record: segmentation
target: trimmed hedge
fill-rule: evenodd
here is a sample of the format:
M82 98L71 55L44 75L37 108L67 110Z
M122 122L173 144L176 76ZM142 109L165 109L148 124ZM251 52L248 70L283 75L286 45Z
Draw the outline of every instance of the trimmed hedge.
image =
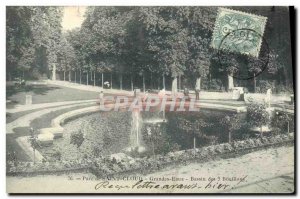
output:
M133 160L124 161L126 160L117 161L108 157L91 159L84 159L69 161L46 162L33 164L33 162L7 162L7 175L24 175L22 176L56 173L66 173L80 171L89 171L96 175L97 177L102 178L113 175L121 175L133 173L139 173L144 174L159 170L166 167L182 164L184 165L190 162L198 162L205 161L219 157L224 157L229 155L240 154L259 149L271 146L281 145L294 142L294 138L293 134L289 135L285 135L278 135L269 137L265 137L254 139L250 139L239 141L235 141L231 143L227 143L198 148L195 150L191 149L182 151L170 152L165 155L159 155L141 158L136 158Z

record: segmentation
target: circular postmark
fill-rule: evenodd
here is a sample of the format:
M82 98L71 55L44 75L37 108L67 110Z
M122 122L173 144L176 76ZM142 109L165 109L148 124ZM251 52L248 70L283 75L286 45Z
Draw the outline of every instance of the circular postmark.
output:
M256 31L251 29L244 28L230 31L223 37L220 43L217 53L218 60L223 70L233 77L237 79L244 80L248 80L258 76L267 69L269 61L270 52L269 47L264 37ZM259 43L256 41L260 41Z

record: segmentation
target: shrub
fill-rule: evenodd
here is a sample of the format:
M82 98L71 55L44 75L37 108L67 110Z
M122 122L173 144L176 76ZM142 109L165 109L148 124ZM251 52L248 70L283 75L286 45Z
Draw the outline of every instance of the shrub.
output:
M232 139L232 133L236 132L237 130L241 128L241 121L237 114L232 116L227 115L223 118L220 121L221 124L227 132L228 134L228 142L231 143Z
M275 85L273 81L264 80L260 80L259 83L258 88L257 86L257 91L259 91L261 93L266 93L268 89L272 89L273 90L275 89Z
M175 143L172 145L171 146L170 151L174 151L172 152L178 151L182 148L181 147L179 144Z
M17 159L17 153L18 152L14 151L9 152L11 151L7 151L6 158L7 156L7 161L11 161L17 164L18 160Z
M64 170L68 173L70 169L75 169L90 168L93 173L99 177L108 177L112 175L124 174L124 172L138 172L147 173L161 169L171 164L187 164L194 160L199 159L208 160L215 157L215 155L219 154L221 155L229 151L235 150L251 149L260 145L263 141L264 145L268 145L269 143L276 144L287 140L291 140L294 138L287 135L280 135L276 136L266 137L255 139L250 139L243 141L235 141L231 144L227 143L213 146L205 147L195 150L188 150L173 152L171 152L163 156L159 155L153 157L136 158L133 164L126 160L122 161L113 160L106 158L98 158L87 160L82 159L73 161L49 162L33 164L26 162L21 162L16 167L11 160L6 163L8 164L7 171L9 173L20 172L24 172L24 173L49 171L54 172L58 170Z
M96 157L101 157L102 152L102 148L99 146L93 146L92 153L93 156Z
M280 133L285 132L289 133L290 131L290 122L292 121L292 117L287 113L283 111L276 111L272 118L271 119L271 123L272 129L274 134L282 134Z
M84 136L82 132L80 131L77 132L72 134L71 135L70 140L70 144L72 144L78 147L76 148L79 148L82 144L84 140Z
M278 85L277 85L275 89L276 93L292 94L294 93L293 86L292 84L291 84L287 86L280 84Z
M261 139L262 143L265 144L269 144L269 140L265 137L264 137L262 138Z
M213 135L214 136L208 136L205 135L201 137L207 139L208 146L209 145L216 145L218 142L218 137Z
M254 139L255 145L258 146L262 146L263 144L261 140L262 139Z
M51 156L56 160L61 161L62 154L60 149L55 149Z
M247 117L246 117L248 122L254 126L262 128L261 129L261 137L263 134L262 129L263 125L267 125L269 122L269 114L266 109L266 105L265 104L255 103L249 103L247 107Z
M224 146L224 151L233 151L233 148L231 144L227 143L225 143Z

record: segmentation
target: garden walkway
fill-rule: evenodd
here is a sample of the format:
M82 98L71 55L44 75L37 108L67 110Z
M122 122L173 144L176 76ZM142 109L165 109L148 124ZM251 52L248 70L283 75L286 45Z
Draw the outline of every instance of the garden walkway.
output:
M27 105L16 105L14 108L8 109L5 111L9 113L14 113L26 111L38 109L44 108L48 108L61 106L73 104L79 104L92 102L96 102L98 100L94 99L92 100L85 100L67 101L57 102L47 103L43 103Z
M213 109L220 110L224 110L238 112L245 112L246 108L246 103L242 101L237 101L232 99L232 93L224 92L214 92L200 91L200 101L196 105L203 108ZM290 95L285 95L273 94L271 100L271 106L276 108L276 110L284 110L292 114L294 113L294 105L288 105L287 103L290 99ZM81 89L79 90L89 91L100 92L101 88L102 87L82 85L70 82L64 81L56 81L48 80L48 84L53 84L62 86L70 88ZM112 89L104 89L104 93L117 95L128 96L133 96L133 92L124 90ZM250 93L251 97L263 101L266 96L265 94L255 93ZM191 93L190 96L191 98L195 98L195 95ZM165 92L168 94L171 94L170 90Z
M19 127L29 127L31 122L32 121L37 118L39 118L44 115L51 112L60 110L68 108L74 107L91 104L95 104L95 100L91 100L83 102L82 101L79 103L67 103L64 105L63 105L57 106L56 102L56 108L55 105L51 104L46 104L44 107L38 104L38 107L41 108L46 108L41 110L30 113L20 117L17 119L7 124L6 125L6 133L9 134L14 133L13 129ZM24 107L24 109L17 109L20 111L24 111L25 108L27 110L31 107Z
M179 166L173 169L157 172L149 175L143 180L149 180L150 177L168 177L187 178L186 184L191 184L193 183L204 184L200 181L190 181L191 176L200 178L203 177L242 177L247 176L246 181L236 186L237 182L232 181L228 182L231 186L227 189L222 191L215 189L200 189L188 190L188 192L203 193L229 192L236 193L292 193L294 189L294 147L283 146L278 148L271 148L254 152L233 158L211 161L204 163L195 163L184 166ZM33 192L45 193L54 191L60 193L74 192L79 193L91 193L110 192L118 193L131 191L138 192L149 191L149 189L126 189L116 190L107 188L99 190L95 190L95 185L102 180L92 180L96 177L89 173L71 173L73 174L53 175L43 175L31 177L7 177L7 191L12 192L18 192L21 190L28 193ZM123 185L133 185L137 181L123 181ZM111 184L116 184L121 185L122 181L110 181ZM170 184L182 183L182 181L175 181ZM69 181L70 175L74 180ZM169 183L160 181L159 184ZM157 191L162 193L164 192L159 190ZM207 179L204 183L207 184Z
M152 177L161 177L159 176L170 177L175 176L179 178L190 179L192 176L196 178L202 177L207 179L210 177L220 178L220 181L224 183L226 182L232 186L226 192L252 193L256 192L265 193L290 193L294 191L294 146L289 147L283 146L284 147L266 149L246 154L240 157L210 161L202 164L200 163L194 163L165 171L158 172L148 175L147 178ZM246 176L246 181L239 184L234 181L224 181L222 177L243 177ZM206 189L202 192L215 192L217 189ZM200 183L199 181L193 181Z

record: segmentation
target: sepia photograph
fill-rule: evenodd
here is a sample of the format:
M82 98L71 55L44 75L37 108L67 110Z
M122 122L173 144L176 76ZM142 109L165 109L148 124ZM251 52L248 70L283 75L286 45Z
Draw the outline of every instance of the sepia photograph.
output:
M10 194L77 194L268 194L295 194L296 189L295 164L295 78L295 8L291 6L114 6L75 6L6 6L5 32L6 36L6 150L5 154L6 192Z

